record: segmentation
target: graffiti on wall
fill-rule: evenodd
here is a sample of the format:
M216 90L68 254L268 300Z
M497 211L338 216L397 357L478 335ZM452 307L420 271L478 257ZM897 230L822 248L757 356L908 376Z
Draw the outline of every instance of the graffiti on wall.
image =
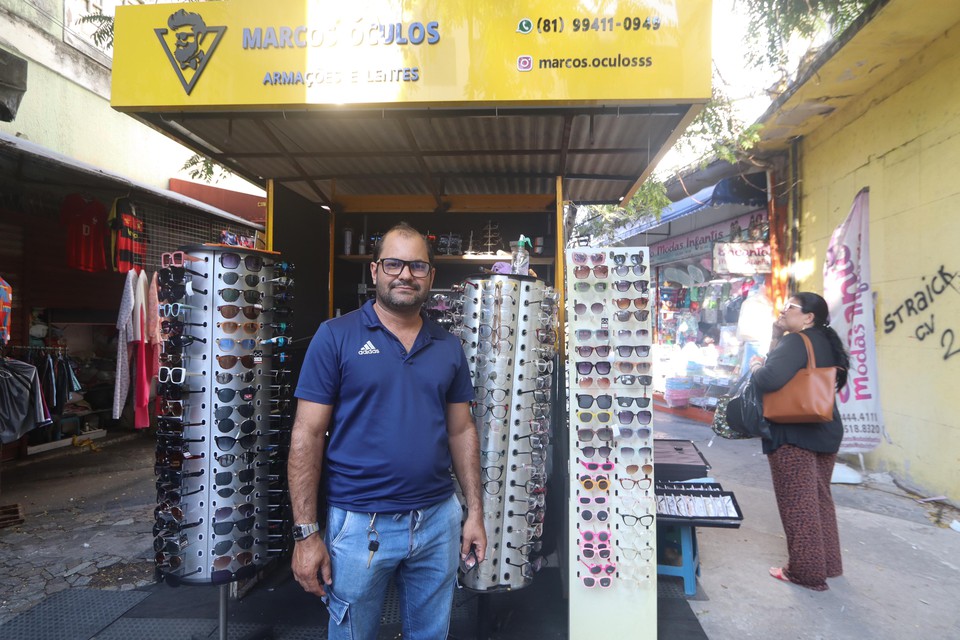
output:
M943 349L942 358L947 360L956 355L960 355L960 333L951 326L943 327L937 324L936 313L938 302L948 295L960 295L960 272L950 272L944 264L931 276L922 276L919 289L905 299L891 312L885 315L883 322L885 334L890 334L903 326L913 327L913 336L920 341L939 338L939 345ZM955 323L956 313L950 317Z

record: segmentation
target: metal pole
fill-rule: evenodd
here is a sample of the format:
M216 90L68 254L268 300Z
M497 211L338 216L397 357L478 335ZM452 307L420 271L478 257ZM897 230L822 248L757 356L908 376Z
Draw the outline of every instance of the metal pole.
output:
M228 636L227 631L228 584L222 584L219 588L219 640L227 640Z

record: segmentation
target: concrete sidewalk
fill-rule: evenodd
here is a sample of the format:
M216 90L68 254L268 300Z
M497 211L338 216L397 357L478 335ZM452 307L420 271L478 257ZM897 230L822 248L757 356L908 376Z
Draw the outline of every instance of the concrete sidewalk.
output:
M657 413L656 437L693 439L712 466L712 475L728 490L734 491L745 517L740 529L698 528L702 570L697 595L690 603L709 639L718 640L746 638L829 639L900 639L914 637L960 638L960 570L960 534L935 523L935 508L922 505L890 483L834 487L846 575L831 581L831 590L819 593L776 581L767 575L767 568L785 563L786 546L773 495L768 466L757 441L712 440L709 427ZM145 434L132 434L107 445L100 454L84 451L75 455L15 463L4 467L2 503L21 502L28 515L24 526L0 530L0 624L67 589L135 590L135 594L169 587L152 585L153 569L149 527L153 503L153 439ZM535 610L552 609L559 630L565 629L565 607L540 604ZM942 517L946 523L958 516L950 509ZM684 640L685 634L667 634L673 640ZM177 620L165 622L169 634Z
M844 576L829 581L830 591L816 592L769 578L768 568L786 563L786 543L775 502L768 465L757 440L712 440L710 427L658 414L656 436L692 439L713 467L711 473L724 489L734 491L745 517L741 529L698 528L701 559L700 594L691 604L710 640L752 638L813 639L849 639L960 638L960 534L946 527L958 514L948 507L941 515L944 524L936 524L937 506L922 505L892 483L876 479L865 485L833 485L844 563Z

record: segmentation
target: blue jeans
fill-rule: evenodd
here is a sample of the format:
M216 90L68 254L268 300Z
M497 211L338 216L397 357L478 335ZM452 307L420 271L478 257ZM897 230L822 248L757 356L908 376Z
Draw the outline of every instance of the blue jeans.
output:
M379 535L379 546L368 569L369 549L368 529L372 514L348 511L330 506L327 519L326 542L331 557L333 584L326 589L328 595L324 599L330 615L328 634L329 640L372 640L377 637L384 598L390 578L395 576L400 597L403 639L408 640L444 640L448 632L459 553L462 509L456 496L424 509L397 514L377 514L374 526Z

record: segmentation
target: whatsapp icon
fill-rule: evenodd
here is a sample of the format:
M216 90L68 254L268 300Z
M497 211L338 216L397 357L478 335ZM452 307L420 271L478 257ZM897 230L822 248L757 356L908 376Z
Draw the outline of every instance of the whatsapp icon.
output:
M516 31L522 34L528 34L532 32L533 28L533 21L527 18L524 18L519 21Z

